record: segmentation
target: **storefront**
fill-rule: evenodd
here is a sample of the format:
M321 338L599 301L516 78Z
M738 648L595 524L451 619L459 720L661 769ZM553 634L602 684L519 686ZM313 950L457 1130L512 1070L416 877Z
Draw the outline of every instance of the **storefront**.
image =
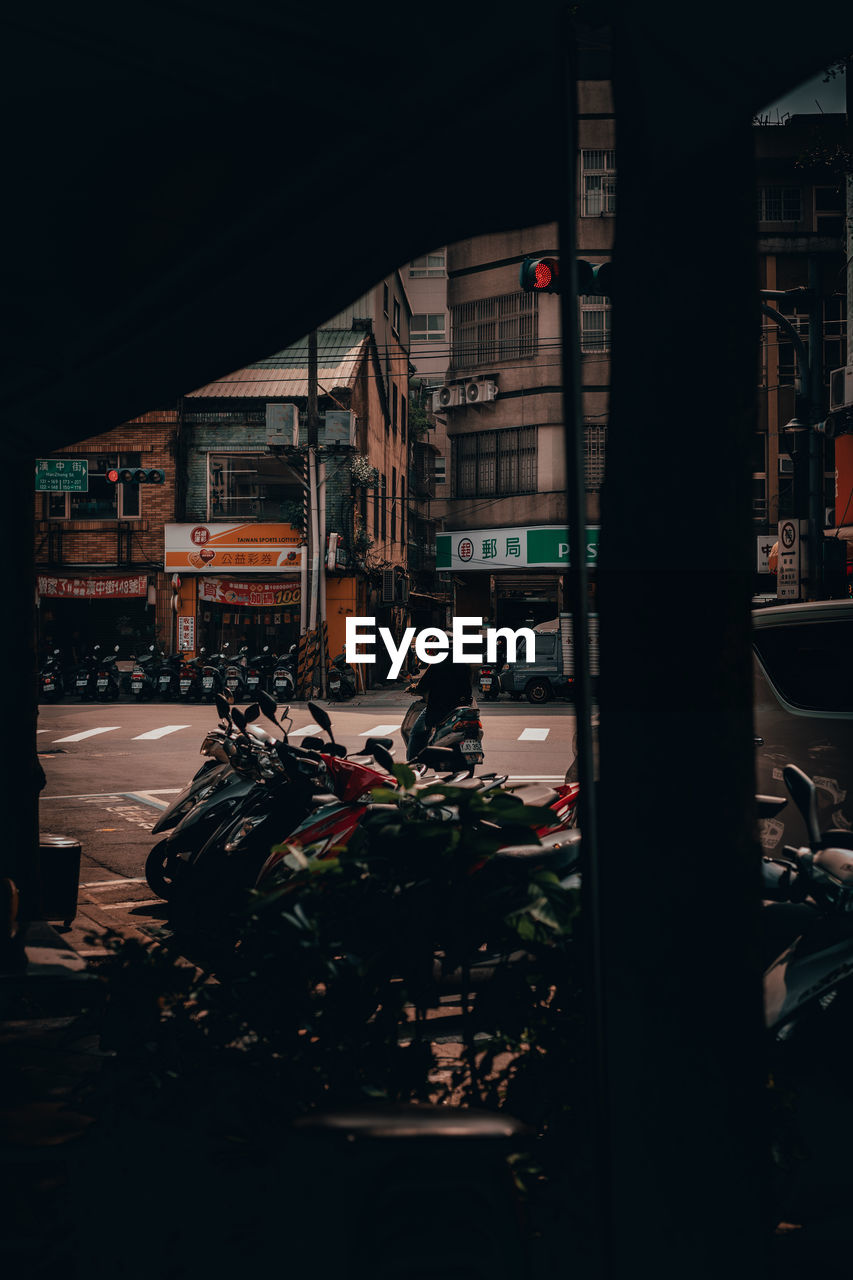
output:
M120 657L126 658L154 640L156 593L153 578L146 574L102 574L86 573L73 576L42 574L37 576L38 622L38 645L40 655L59 647L66 662L73 663L80 661L90 646L96 643L107 649L118 643Z
M500 626L534 625L555 617L566 608L563 593L563 574L569 566L569 534L566 526L533 526L452 531L436 534L436 569L453 573L456 584L454 610L457 615L482 616ZM586 528L587 568L593 571L597 562L599 525Z
M298 640L304 587L305 552L299 531L289 524L259 523L167 524L165 528L165 568L171 579L174 622L174 647L185 652L219 652L226 643L232 651L246 645L253 655L268 645L273 652L284 653Z

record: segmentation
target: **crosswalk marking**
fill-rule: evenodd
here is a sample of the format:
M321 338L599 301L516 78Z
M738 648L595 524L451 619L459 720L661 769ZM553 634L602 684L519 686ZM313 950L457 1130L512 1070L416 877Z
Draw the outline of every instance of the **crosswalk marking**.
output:
M320 733L319 726L313 724L299 728L288 730L288 738L293 737L307 735L314 733Z
M170 734L192 726L185 724L174 724L172 725L167 725L136 735L133 740L149 740L158 739Z
M105 726L91 729L54 740L54 743L75 742L97 735L116 730L121 726Z
M386 735L395 731L401 727L401 722L391 724L380 724L370 729L359 734L358 736L366 737Z
M548 737L550 730L547 728L539 728L529 727L524 729L519 736L518 741L543 741Z
M145 877L126 877L119 875L112 879L89 882L81 882L78 887L88 889L96 889L114 887L131 883L145 883Z

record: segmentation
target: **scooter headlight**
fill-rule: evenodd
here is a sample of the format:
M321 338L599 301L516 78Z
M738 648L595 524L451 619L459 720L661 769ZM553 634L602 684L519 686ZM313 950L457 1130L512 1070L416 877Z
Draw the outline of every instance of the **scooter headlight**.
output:
M224 846L224 851L229 854L238 850L243 843L266 818L261 815L244 817L237 829Z

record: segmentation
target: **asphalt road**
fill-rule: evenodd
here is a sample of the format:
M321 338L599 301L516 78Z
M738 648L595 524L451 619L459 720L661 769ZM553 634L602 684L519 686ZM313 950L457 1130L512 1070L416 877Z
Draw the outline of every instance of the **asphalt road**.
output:
M151 935L165 913L143 879L144 860L158 838L151 835L151 826L200 765L199 747L205 732L217 725L217 713L212 706L159 703L84 704L71 701L39 708L38 747L47 782L40 799L40 830L73 837L82 847L78 913L68 938L78 950L97 955L101 944L85 938L109 928ZM565 702L533 707L526 703L503 702L481 706L486 760L479 771L506 773L513 779L532 778L561 782L573 756L574 710ZM394 737L396 759L406 759L399 728L411 698L402 692L390 691L357 702L329 706L336 739L354 751L370 733ZM303 703L291 706L293 740L318 731Z

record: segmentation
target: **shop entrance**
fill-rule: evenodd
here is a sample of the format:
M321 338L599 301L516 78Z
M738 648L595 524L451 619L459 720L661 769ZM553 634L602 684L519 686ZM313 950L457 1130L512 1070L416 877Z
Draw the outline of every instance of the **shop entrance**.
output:
M85 598L79 599L42 598L38 612L38 640L40 657L59 647L65 663L74 664L80 662L87 651L93 644L100 644L103 650L112 650L115 644L120 645L118 658L129 658L155 641L155 610L143 598L110 599Z

